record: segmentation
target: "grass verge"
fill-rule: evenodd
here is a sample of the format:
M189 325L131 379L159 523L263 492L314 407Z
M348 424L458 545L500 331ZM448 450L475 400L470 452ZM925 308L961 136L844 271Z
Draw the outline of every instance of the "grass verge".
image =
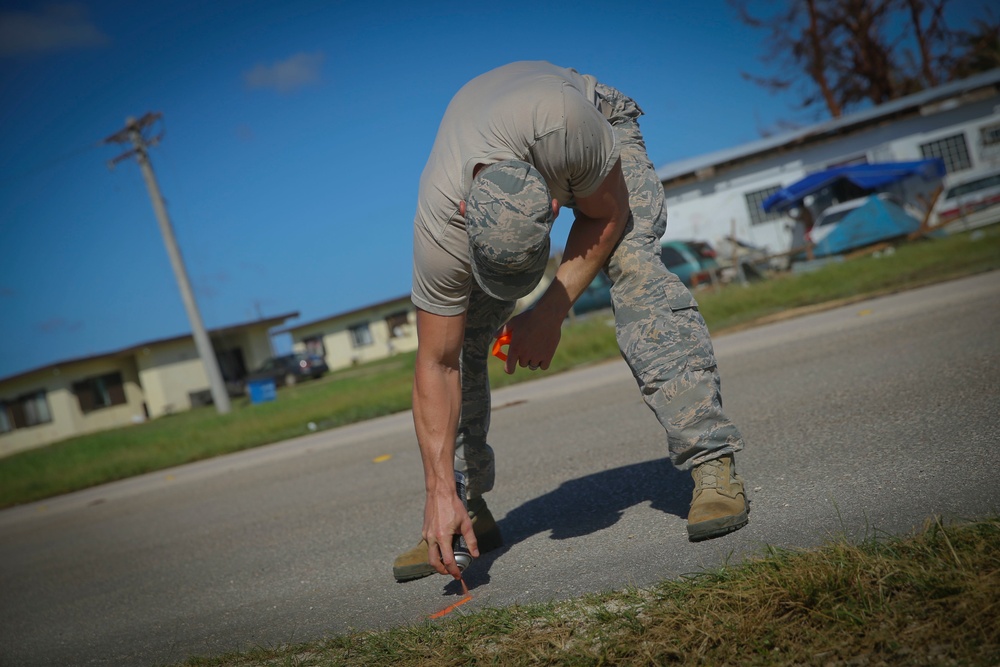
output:
M843 538L811 551L770 549L762 556L743 563L658 584L651 588L591 595L567 601L477 611L445 620L378 632L355 632L312 643L255 649L214 658L193 658L182 664L188 667L308 666L529 665L732 665L749 666L820 665L827 667L874 665L938 666L943 665L995 666L1000 663L1000 519L994 518L947 526L938 518L929 519L923 531L909 537L869 537L856 545Z
M81 436L0 459L0 508L38 500L95 485L282 440L409 409L414 355L410 353L330 374L321 380L279 390L277 401L252 406L247 399L233 401L232 413L220 417L212 407L200 408L141 424ZM696 293L703 313L714 336L804 307L897 291L1000 268L1000 225L974 233L906 244L892 254L830 264L815 272L789 275L744 287L736 285ZM557 372L618 356L610 314L567 320L560 345L549 372ZM490 374L494 388L538 377L529 373L504 374L498 361L491 358Z

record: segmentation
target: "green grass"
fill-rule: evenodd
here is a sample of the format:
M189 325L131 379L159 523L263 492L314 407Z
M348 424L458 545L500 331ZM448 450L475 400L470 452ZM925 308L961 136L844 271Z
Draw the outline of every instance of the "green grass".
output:
M746 289L736 286L699 297L701 309L713 332L746 325L791 309L904 290L995 269L1000 267L1000 232L994 227L981 239L974 241L966 234L938 240L926 240L910 243L887 255L865 257L826 265L819 271L798 275L793 274L753 285Z
M245 399L234 401L231 413L220 417L212 407L200 408L139 424L78 437L0 459L0 508L7 507L185 463L308 434L310 422L321 430L410 409L413 353L326 375L323 379L280 390L275 402L252 405ZM698 302L714 336L799 308L894 291L1000 268L1000 227L994 226L974 235L964 234L944 239L906 244L890 256L866 257L829 265L812 273L786 275L745 287L737 285L697 292ZM549 372L557 372L618 356L610 314L601 313L567 322L559 349ZM503 374L499 361L491 359L491 381L496 388L539 376L528 373Z
M379 632L354 632L311 643L264 648L212 658L193 658L182 664L190 667L305 666L376 666L553 665L586 666L606 665L823 666L877 665L934 666L943 665L994 666L1000 663L1000 519L994 518L950 526L933 517L918 534L902 537L867 537L857 545L843 537L811 551L773 549L740 564L664 582L650 588L594 594L567 601L486 609L466 614L461 608L445 619Z

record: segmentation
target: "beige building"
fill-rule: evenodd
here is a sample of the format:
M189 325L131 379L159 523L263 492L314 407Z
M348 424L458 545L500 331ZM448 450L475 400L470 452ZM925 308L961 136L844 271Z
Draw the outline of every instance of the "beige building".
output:
M286 328L278 332L291 334L295 352L306 352L322 356L331 370L339 369L414 350L417 343L414 306L407 295L354 310Z
M192 336L186 335L152 341L103 354L67 360L0 379L0 456L42 446L74 436L136 423L211 403L209 381ZM248 372L273 355L269 330L295 317L298 313L289 314L208 331L224 378L235 389Z
M293 351L314 354L323 357L331 371L384 358L403 352L413 351L417 349L416 309L408 295L286 328L277 332L292 335ZM517 302L514 312L521 312L537 300L550 284L562 254L558 254L550 259L543 278L534 291Z

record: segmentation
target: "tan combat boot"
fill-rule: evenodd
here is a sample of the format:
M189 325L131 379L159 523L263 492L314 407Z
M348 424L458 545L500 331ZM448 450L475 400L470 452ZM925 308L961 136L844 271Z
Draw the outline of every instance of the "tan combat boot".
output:
M689 513L687 530L691 541L698 541L717 537L739 529L748 523L748 506L742 478L736 474L733 454L728 454L719 458L702 463L691 470L695 485L692 502Z
M476 536L480 553L483 554L501 547L503 543L500 531L484 499L480 497L469 499L468 504L470 517L472 521L473 530ZM428 576L437 572L428 563L428 543L422 539L419 544L397 557L394 562L393 574L397 582L405 582Z

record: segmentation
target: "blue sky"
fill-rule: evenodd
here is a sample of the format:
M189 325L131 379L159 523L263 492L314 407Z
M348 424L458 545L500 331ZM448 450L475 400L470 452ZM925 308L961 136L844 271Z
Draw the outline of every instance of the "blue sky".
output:
M470 78L509 61L540 58L590 74L634 97L647 114L640 122L655 166L753 141L782 121L815 121L792 111L792 98L772 95L741 78L741 71L768 73L758 61L766 34L742 27L724 0L603 2L584 0L480 2L156 1L103 0L65 3L7 2L0 4L0 339L0 378L48 364L191 331L139 165L130 159L109 170L107 163L129 147L101 142L124 127L126 117L161 112L163 138L150 154L204 322L210 328L296 311L304 322L407 294L410 286L411 230L418 180L444 109L454 92ZM555 244L564 240L572 215L557 221ZM986 3L956 2L965 13Z

